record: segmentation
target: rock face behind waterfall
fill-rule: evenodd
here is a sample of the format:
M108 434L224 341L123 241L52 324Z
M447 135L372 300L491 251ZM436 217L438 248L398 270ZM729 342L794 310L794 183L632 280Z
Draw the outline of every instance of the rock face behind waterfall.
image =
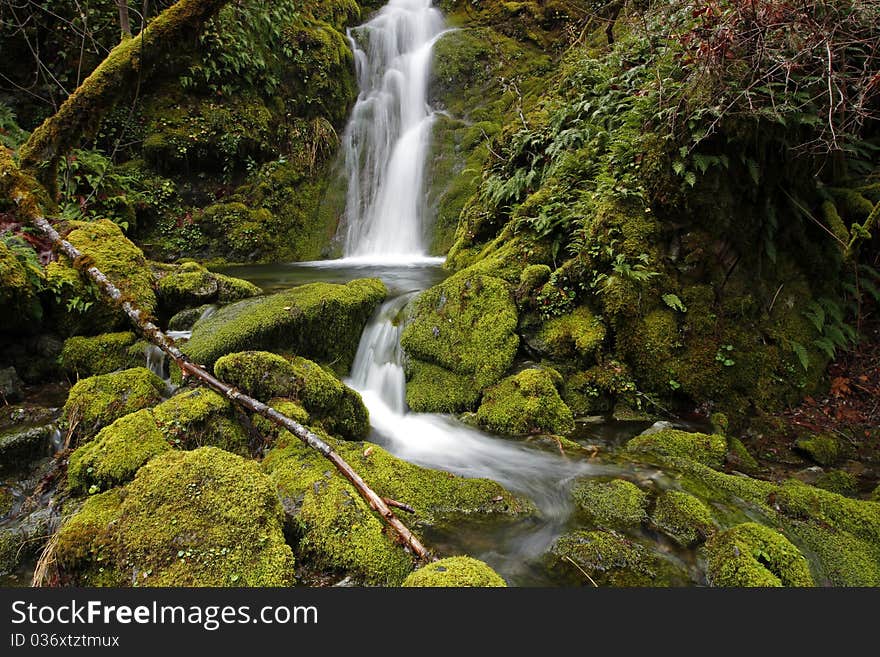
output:
M210 366L224 354L251 349L261 349L298 354L330 366L339 373L346 372L353 361L361 332L374 309L386 296L386 287L377 279L359 279L344 285L316 283L302 286L264 297L243 300L225 307L212 316L197 323L194 327L192 338L184 347L184 352L197 362Z

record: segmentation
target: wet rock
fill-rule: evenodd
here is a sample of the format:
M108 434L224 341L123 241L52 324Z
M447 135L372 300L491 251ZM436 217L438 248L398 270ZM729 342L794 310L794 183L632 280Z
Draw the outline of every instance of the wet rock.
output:
M4 369L0 369L0 401L7 403L21 400L23 396L22 383L14 367L9 367Z
M378 279L359 279L344 285L318 283L305 285L272 295L240 301L224 307L195 325L192 337L182 350L194 360L211 367L217 359L226 354L249 349L294 353L331 366L339 373L347 373L354 358L363 328L375 308L386 296L385 286Z
M47 507L38 510L18 520L8 523L0 529L0 577L15 571L19 564L38 555L54 531L57 524L57 516L53 510Z
M216 307L211 304L207 304L194 308L189 308L182 310L171 317L168 323L168 329L172 331L189 331L199 319L211 312Z
M9 428L0 433L0 471L7 470L14 470L26 467L31 462L50 453L51 449L51 440L56 428L53 424L38 426L22 426Z
M606 482L589 479L582 479L577 482L572 490L572 496L582 515L586 516L592 523L601 528L624 529L630 527L637 527L648 518L646 512L648 496L634 484L626 480L618 479Z

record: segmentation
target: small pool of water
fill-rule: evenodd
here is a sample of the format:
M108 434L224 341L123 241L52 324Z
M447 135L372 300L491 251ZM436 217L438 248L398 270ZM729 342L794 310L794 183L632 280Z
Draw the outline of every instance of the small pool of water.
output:
M390 298L422 290L437 284L450 274L442 267L443 259L426 258L419 261L407 263L379 263L358 259L345 259L296 263L283 263L229 266L215 271L250 281L268 293L276 292L299 285L317 282L325 282L343 284L359 278L380 278L388 288Z

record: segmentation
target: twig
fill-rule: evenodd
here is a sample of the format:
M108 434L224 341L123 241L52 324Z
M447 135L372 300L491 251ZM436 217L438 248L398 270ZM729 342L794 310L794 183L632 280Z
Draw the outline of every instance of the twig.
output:
M565 555L564 558L574 565L592 584L594 587L598 588L598 585L592 577L582 568L573 560L567 555Z

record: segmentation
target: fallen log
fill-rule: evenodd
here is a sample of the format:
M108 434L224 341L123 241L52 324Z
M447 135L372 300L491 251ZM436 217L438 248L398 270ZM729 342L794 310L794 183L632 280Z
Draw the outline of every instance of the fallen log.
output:
M173 359L186 377L192 377L243 407L266 418L275 424L289 431L303 442L323 455L348 479L370 506L390 528L399 542L405 546L422 561L429 561L433 558L418 539L393 512L386 503L331 446L309 429L267 405L241 392L218 379L201 366L190 361L167 335L137 308L124 298L122 292L97 268L88 264L88 259L75 247L61 236L44 216L33 216L32 223L51 240L57 249L63 253L108 296L122 309L144 337Z

